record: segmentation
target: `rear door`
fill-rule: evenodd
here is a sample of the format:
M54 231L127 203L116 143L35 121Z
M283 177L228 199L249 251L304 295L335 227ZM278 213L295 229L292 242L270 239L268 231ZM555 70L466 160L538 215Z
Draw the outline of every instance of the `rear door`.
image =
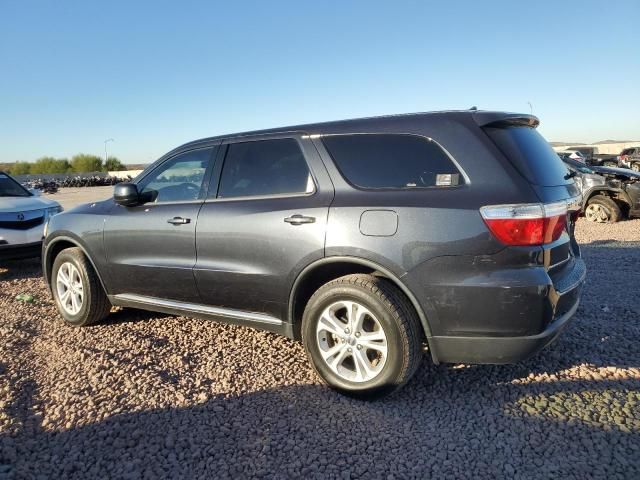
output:
M210 188L210 193L199 214L196 235L197 262L194 273L202 301L206 305L268 314L285 320L290 288L297 274L308 264L323 257L328 208L333 198L333 187L315 148L309 139L301 135L286 135L228 140L221 147L222 162L217 162Z
M138 190L149 197L149 202L133 207L115 206L106 218L104 230L104 242L113 286L112 293L117 294L137 295L188 302L198 302L199 298L192 270L196 262L195 235L197 216L206 195L208 180L212 167L212 157L217 147L213 146L180 153L162 163L138 182Z

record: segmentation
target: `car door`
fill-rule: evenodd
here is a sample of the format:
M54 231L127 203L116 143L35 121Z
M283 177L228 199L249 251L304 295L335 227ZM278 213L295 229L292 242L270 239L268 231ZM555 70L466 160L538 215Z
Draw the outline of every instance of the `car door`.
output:
M235 139L223 142L219 156L224 160L216 164L209 196L199 214L196 235L197 260L194 274L203 303L224 308L268 314L285 321L289 292L295 277L309 263L324 256L324 244L328 208L333 198L333 186L315 148L309 139L299 135Z
M199 302L199 297L192 271L196 260L195 241L196 219L205 197L212 165L213 154L217 147L212 146L179 153L167 159L137 182L138 191L150 201L133 207L115 205L105 220L104 231L104 243L108 262L113 294L137 295L188 302Z

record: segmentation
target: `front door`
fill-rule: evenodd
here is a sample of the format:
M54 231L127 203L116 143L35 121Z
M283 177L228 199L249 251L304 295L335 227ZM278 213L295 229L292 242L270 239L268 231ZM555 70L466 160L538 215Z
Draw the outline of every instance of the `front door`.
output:
M150 201L134 207L115 205L106 219L104 229L104 241L113 294L132 294L188 302L198 302L199 298L192 270L196 262L195 242L196 220L206 194L207 178L210 169L215 148L211 147L180 153L164 162L137 182L138 190Z
M324 244L328 208L333 198L333 187L315 148L307 138L293 137L234 141L220 147L226 152L223 163L217 166L213 174L209 197L200 211L196 233L197 261L194 273L203 303L214 306L269 314L284 321L290 288L297 274L309 263L324 256Z

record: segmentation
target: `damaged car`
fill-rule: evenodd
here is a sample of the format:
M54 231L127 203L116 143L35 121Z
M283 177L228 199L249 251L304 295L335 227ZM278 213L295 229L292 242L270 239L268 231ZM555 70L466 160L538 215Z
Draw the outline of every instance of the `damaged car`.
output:
M577 160L561 156L571 175L583 194L583 213L587 220L599 223L614 223L626 218L640 217L640 172L620 168L588 166Z

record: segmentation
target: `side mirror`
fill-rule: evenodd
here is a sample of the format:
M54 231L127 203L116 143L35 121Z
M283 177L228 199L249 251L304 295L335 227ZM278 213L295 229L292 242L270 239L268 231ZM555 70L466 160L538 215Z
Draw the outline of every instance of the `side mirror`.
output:
M37 197L41 196L41 191L37 189L33 188L32 187L29 191L33 196Z
M113 198L116 203L123 206L130 207L138 205L141 203L140 196L136 185L132 183L120 183L115 185Z

